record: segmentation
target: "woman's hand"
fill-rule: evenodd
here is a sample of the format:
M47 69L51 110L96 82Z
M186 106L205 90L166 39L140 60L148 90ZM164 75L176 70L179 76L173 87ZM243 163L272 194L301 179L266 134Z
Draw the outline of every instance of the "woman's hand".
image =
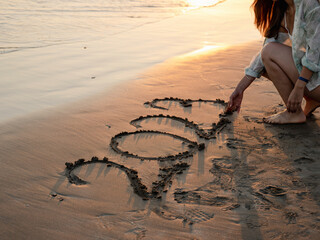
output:
M226 112L230 112L237 111L239 114L240 110L243 97L243 91L240 91L236 89L231 95L229 99L228 105L226 109Z
M294 113L300 110L301 109L301 105L304 94L304 86L299 84L296 84L289 96L287 103L287 108L288 112L293 113Z
M293 113L298 111L301 109L301 105L304 94L305 86L306 86L306 82L299 79L296 82L294 87L292 91L289 96L287 103L287 111ZM300 76L306 79L310 79L314 73L314 72L303 66Z
M231 113L229 112L237 111L239 114L240 110L244 91L248 88L250 84L254 81L255 77L245 75L240 81L237 86L233 93L231 95L229 99L228 105L225 111L227 113Z

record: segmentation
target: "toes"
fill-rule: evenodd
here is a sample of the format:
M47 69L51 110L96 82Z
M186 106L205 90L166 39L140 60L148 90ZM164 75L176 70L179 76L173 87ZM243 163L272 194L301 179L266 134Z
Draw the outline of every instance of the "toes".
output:
M267 117L269 118L264 118L262 119L264 123L269 123L270 124L274 123L274 122L271 117Z
M270 124L280 124L282 123L281 116L281 112L280 114L276 114L265 118L263 118L263 122Z

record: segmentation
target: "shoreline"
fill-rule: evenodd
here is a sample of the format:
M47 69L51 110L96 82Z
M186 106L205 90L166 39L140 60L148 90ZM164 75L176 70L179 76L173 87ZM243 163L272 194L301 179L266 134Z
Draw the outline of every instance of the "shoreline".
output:
M143 26L113 37L95 41L83 42L48 47L40 49L31 49L0 56L3 63L0 67L2 78L0 85L0 122L4 122L43 110L62 106L66 103L75 103L80 100L117 87L119 83L136 79L143 71L172 57L201 49L213 47L222 47L249 41L258 37L258 33L254 28L247 28L253 21L249 11L249 0L239 3L234 0L229 0L214 7L195 10L187 14L164 20L156 23ZM233 27L236 21L242 21L242 26Z

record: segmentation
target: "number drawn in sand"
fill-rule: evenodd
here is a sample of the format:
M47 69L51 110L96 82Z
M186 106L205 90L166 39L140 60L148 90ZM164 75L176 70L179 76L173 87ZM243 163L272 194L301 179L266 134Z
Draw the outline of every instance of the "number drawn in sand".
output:
M140 131L128 132L122 132L111 138L110 147L117 153L129 158L137 158L143 160L170 161L174 161L178 160L179 162L175 163L168 167L160 168L160 175L159 173L160 180L153 182L151 190L148 190L139 177L138 172L125 166L109 160L108 158L99 159L93 156L89 162L81 158L73 163L66 162L66 175L70 184L83 185L88 183L86 181L81 179L73 173L75 169L83 165L99 163L105 163L109 167L114 167L120 169L126 173L135 193L144 200L155 199L159 199L162 197L162 193L167 191L172 182L173 177L178 174L182 174L191 165L181 160L193 156L197 151L201 151L205 149L205 143L200 143L192 141L184 137L172 133L153 130L138 130ZM119 140L124 137L132 135L138 135L140 134L151 134L168 136L187 144L188 150L175 154L164 156L142 156L125 150L119 147ZM206 140L214 139L231 121L227 118L225 114L220 114L218 123L212 123L210 130L205 130L197 123L182 117L159 114L161 115L154 115L140 116L129 123L137 128L142 128L139 124L142 120L151 119L164 118L183 123L187 127L193 130L199 138L203 138ZM182 107L186 108L191 107L193 102L200 102L218 104L224 107L226 106L226 102L220 99L212 100L197 100L173 98L165 98L161 99L155 99L150 102L146 102L145 105L149 105L150 107L165 110L169 109L157 105L158 103L167 101L178 102Z

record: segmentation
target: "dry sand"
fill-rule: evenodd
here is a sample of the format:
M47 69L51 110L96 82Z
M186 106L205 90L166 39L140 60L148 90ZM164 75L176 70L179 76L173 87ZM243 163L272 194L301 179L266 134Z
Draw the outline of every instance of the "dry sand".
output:
M241 112L227 117L231 122L218 132L215 139L206 140L198 136L193 129L180 122L162 117L150 118L139 121L140 128L130 125L130 121L140 116L164 114L190 119L204 129L208 129L219 120L224 107L220 104L192 102L192 106L184 107L173 101L161 102L157 104L170 110L155 108L142 104L155 98L174 97L185 99L222 99L227 100L236 83L242 76L244 68L260 46L260 41L213 51L199 52L175 58L154 67L133 82L117 85L114 90L50 112L46 111L8 123L0 126L1 178L0 186L1 192L0 239L319 239L319 150L320 120L318 111L304 125L274 126L260 123L261 118L273 112L283 109L280 98L270 82L259 78L247 91ZM204 150L196 150L192 157L175 160L144 160L119 155L109 145L112 136L124 131L133 132L141 129L168 132L206 146ZM161 135L153 133L141 133L118 138L118 147L133 154L146 157L173 155L191 149L180 139L175 139L170 135ZM94 156L108 158L112 163L94 163L75 168L71 173L88 182L82 185L71 184L66 176L65 162L73 162L81 158L89 160ZM156 198L145 200L134 191L129 178L132 169L136 170L141 184L145 185L150 194L153 184L167 178ZM178 161L191 165L180 172L171 169Z

